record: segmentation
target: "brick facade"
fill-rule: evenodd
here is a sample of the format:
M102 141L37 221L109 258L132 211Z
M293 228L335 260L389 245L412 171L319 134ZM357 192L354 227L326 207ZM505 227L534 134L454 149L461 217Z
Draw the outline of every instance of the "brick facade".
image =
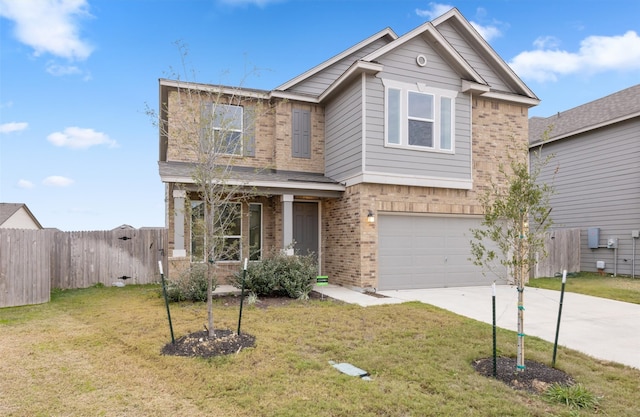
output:
M377 224L367 222L367 212L372 210L377 220L379 213L435 214L450 215L483 215L480 197L492 181L501 183L499 164L509 165L509 156L527 158L526 147L527 141L528 111L526 107L498 101L477 98L473 102L472 128L473 140L473 188L469 190L378 184L360 184L348 187L341 199L325 201L323 205L322 241L323 253L323 273L329 276L332 283L359 289L377 288L378 271L377 254L378 243Z
M472 102L472 170L473 188L469 190L364 183L348 187L341 198L321 198L320 207L321 267L322 273L329 276L331 283L359 289L376 288L378 280L378 240L377 223L367 223L367 214L371 209L377 220L379 213L435 214L450 215L482 215L480 195L492 181L499 181L499 167L501 163L508 166L509 156L526 158L528 111L526 106L499 101L473 97ZM324 110L321 106L287 101L259 104L260 110L255 112L255 157L236 157L236 165L291 171L324 172ZM281 195L256 197L254 201L263 203L263 253L283 246L283 215ZM310 111L312 128L311 158L292 158L292 108L298 108ZM167 161L194 161L195 155L187 140L170 140L167 152ZM172 195L174 184L167 186L167 219L169 230L169 254L174 247L174 201ZM185 258L170 258L168 275L176 276L189 265L189 255ZM187 108L176 93L170 95L170 103L176 111L169 115L173 118L185 117ZM221 264L219 283L225 283L225 277L240 267L240 262ZM243 222L243 246L248 247L248 221L245 215ZM193 138L197 131L187 128L188 134L174 132L173 138ZM188 225L190 220L185 216L185 248L189 251L190 243ZM242 213L249 213L246 203ZM297 200L305 195L296 195Z

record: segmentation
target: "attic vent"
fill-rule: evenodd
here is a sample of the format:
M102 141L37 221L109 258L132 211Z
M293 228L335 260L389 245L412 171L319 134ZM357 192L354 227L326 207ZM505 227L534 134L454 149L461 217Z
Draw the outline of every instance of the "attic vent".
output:
M418 66L422 67L426 66L427 62L427 58L424 55L420 54L416 56L416 62Z

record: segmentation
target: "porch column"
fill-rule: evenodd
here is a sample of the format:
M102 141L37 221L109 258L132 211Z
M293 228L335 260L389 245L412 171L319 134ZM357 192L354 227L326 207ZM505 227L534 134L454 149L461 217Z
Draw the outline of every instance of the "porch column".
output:
M293 243L293 205L294 195L286 194L282 195L283 211L283 248L286 248ZM292 248L290 252L294 252Z
M173 190L174 208L174 222L173 226L174 230L174 247L172 255L174 257L186 257L185 240L185 205L186 191L182 190Z

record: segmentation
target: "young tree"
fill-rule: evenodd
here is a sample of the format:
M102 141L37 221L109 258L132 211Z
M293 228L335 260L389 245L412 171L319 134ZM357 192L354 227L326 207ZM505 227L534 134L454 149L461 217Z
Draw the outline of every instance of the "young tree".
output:
M192 262L204 262L207 266L208 287L207 291L208 337L215 337L212 296L214 288L214 279L219 273L219 261L241 261L241 222L242 204L257 195L257 190L247 185L259 173L259 169L238 169L238 165L247 165L241 161L253 151L255 128L260 116L269 111L270 107L267 96L258 91L244 90L240 87L229 87L200 84L192 81L182 81L180 76L175 76L175 90L166 103L160 103L165 108L159 114L167 114L167 120L160 120L158 113L148 109L147 113L157 122L160 134L166 137L175 146L179 146L183 158L191 163L192 184L184 185L187 192L186 207L176 207L175 210L185 210L191 220L191 249ZM183 66L187 51L185 46L179 43Z
M517 369L521 371L525 369L524 356L524 289L530 273L536 262L536 253L541 257L545 256L544 234L552 224L549 201L553 191L552 185L537 182L541 171L551 158L540 159L540 147L529 162L529 157L519 159L511 157L509 166L499 165L499 171L504 184L493 180L481 198L484 214L481 228L472 229L471 253L474 264L492 272L501 278L514 282L518 290Z

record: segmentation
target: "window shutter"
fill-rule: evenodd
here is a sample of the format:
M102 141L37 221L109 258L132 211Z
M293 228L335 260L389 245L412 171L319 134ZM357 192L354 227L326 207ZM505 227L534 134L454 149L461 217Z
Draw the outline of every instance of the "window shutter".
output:
M292 156L299 158L311 158L310 144L311 134L310 112L305 110L297 109L293 109L292 118Z
M243 144L244 156L255 157L255 138L256 124L257 122L255 113L254 108L246 106L243 110Z

